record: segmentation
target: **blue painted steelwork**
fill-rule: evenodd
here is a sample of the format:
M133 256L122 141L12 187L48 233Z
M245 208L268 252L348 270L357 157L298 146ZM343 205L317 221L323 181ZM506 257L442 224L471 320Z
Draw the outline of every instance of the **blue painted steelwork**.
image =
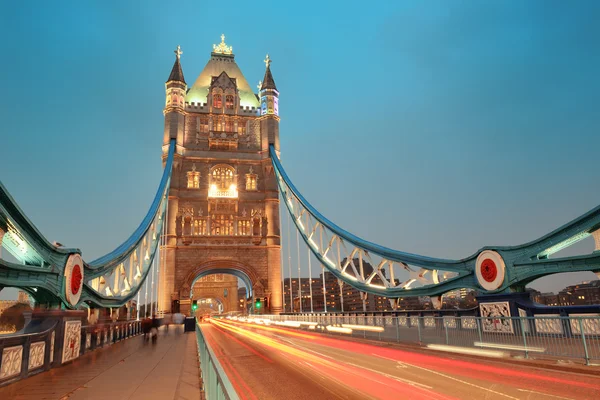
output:
M517 246L487 246L470 256L460 260L452 260L433 258L390 249L362 239L339 227L316 210L302 195L293 184L285 172L275 149L271 145L270 155L281 194L293 220L303 239L320 262L339 279L362 291L389 297L416 296L437 296L454 289L473 288L485 293L497 293L521 289L529 282L541 276L561 272L586 271L600 272L600 252L578 256L550 259L551 255L587 237L600 228L600 206L537 240ZM498 271L505 274L494 289L485 288L486 282L475 272L482 267L478 257L485 251L498 254L505 266L498 265ZM408 280L399 283L397 269L410 275ZM373 266L372 271L364 271L363 266L365 260ZM375 277L381 284L372 284ZM421 283L421 287L412 286ZM324 235L328 240L322 241ZM342 253L346 256L343 260Z
M85 279L79 304L84 301L103 307L117 307L124 304L135 296L145 281L157 251L166 211L175 146L175 139L171 139L162 178L155 197L147 214L140 225L127 240L113 251L98 259L83 265ZM5 233L1 243L21 264L12 263L0 258L0 287L15 287L24 289L42 302L61 303L68 307L73 308L66 299L64 271L67 261L72 254L81 254L80 249L67 249L54 246L46 239L26 216L0 182L0 227ZM135 269L135 278L129 281L125 271L126 262L132 276ZM110 292L116 285L118 293ZM106 280L117 282L112 286Z

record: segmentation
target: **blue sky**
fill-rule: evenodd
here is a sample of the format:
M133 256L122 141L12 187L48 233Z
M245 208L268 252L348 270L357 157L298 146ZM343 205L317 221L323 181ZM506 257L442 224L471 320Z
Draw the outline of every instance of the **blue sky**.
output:
M600 116L600 53L598 49L600 3L596 1L415 1L357 2L180 2L35 2L25 6L17 2L0 3L0 82L4 95L0 97L1 145L0 179L47 238L81 249L89 261L113 249L136 228L150 204L161 174L160 156L163 127L164 84L174 60L173 48L183 46L182 66L188 83L193 83L223 32L251 86L263 78L265 53L269 52L280 96L282 162L296 185L321 212L343 227L371 241L410 252L447 258L463 258L485 245L515 245L540 236L600 204L598 157ZM542 290L557 290L568 284L596 278L591 272L560 277L549 277L532 284ZM587 239L577 250L589 252L594 245Z

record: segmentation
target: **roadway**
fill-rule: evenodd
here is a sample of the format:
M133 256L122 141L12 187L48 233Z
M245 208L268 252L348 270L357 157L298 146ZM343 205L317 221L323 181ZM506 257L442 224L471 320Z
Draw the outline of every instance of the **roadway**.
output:
M250 324L229 320L212 320L208 323L202 323L201 327L209 344L216 354L242 400L295 399L441 399L480 399L572 400L600 398L600 376L562 372L443 354L431 353L340 339L327 335L279 327Z

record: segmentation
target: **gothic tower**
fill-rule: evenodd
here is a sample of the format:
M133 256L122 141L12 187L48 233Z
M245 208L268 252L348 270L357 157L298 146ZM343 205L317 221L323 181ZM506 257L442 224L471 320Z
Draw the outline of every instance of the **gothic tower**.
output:
M279 151L279 136L278 93L270 68L270 60L267 56L264 80L256 95L237 65L231 46L226 46L223 34L219 45L213 45L210 59L192 86L188 90L180 62L181 51L178 46L174 65L166 85L165 128L162 159L166 159L169 139L176 139L177 145L169 194L166 245L161 248L161 263L158 309L166 311L178 309L184 313L189 313L191 300L197 287L208 281L202 278L212 274L230 274L242 279L252 297L267 297L269 306L264 312L278 313L282 310L279 202L278 191L269 153L270 143Z

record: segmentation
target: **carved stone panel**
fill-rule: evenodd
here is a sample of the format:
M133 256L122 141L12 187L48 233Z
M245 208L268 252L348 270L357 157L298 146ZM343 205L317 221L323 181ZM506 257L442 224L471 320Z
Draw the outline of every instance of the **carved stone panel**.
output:
M483 330L484 332L503 333L514 333L513 325L510 319L511 315L508 302L495 302L491 303L483 303L479 305L482 319Z
M542 315L538 315L534 317L535 321L535 328L538 333L555 334L561 335L565 333L564 332L561 319L559 314L546 314Z
M584 335L600 335L600 314L569 314L569 318L575 318L570 320L571 330L574 335L581 335L581 327L583 327ZM578 318L576 317L587 317L585 318Z
M451 316L444 316L443 318L444 326L448 328L455 329L457 328L457 322L455 317Z
M65 332L64 337L62 359L62 363L66 363L79 357L80 348L81 344L81 321L65 321Z
M40 342L35 342L31 344L30 348L29 361L28 370L30 371L37 368L41 367L44 363L45 349L45 341L38 341Z
M2 365L0 371L0 380L6 379L20 374L21 370L23 350L23 345L18 345L20 346L15 346L4 348L2 354Z
M435 328L436 324L435 322L435 318L431 316L427 316L425 317L424 318L424 327L427 328Z
M475 317L462 316L461 319L461 325L462 329L476 329L477 327L477 322L475 318Z

